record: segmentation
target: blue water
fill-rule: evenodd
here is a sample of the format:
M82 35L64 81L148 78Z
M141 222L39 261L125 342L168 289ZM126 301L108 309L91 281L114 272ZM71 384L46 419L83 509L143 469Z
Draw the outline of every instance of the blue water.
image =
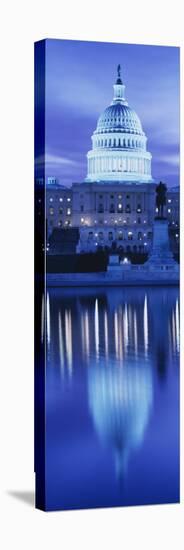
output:
M46 506L48 510L179 502L179 303L178 288L162 288L145 289L140 288L104 289L50 289L47 296L47 359L46 382Z

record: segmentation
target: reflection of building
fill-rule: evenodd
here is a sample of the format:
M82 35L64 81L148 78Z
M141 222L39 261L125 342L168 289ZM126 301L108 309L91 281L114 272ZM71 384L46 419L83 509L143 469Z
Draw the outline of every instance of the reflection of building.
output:
M149 363L141 365L141 360L138 364L126 362L122 365L109 366L102 364L92 367L89 372L88 382L89 394L89 404L95 426L98 434L103 443L111 447L115 456L116 466L116 471L118 476L124 473L129 456L133 450L139 447L143 441L144 435L149 419L153 399L152 372Z
M88 405L98 437L114 456L117 475L122 475L132 454L143 443L152 410L153 394L153 379L157 373L163 380L170 368L174 368L179 350L179 314L178 289L158 288L145 290L127 289L112 289L102 293L98 289L95 298L93 290L66 291L66 295L60 290L49 291L47 298L47 330L48 362L56 367L50 369L50 376L57 371L63 380L76 381L78 374L77 391L79 391L82 372L82 380L87 378L88 390Z
M152 229L155 212L155 187L151 173L151 154L147 150L147 138L144 132L139 118L133 109L129 107L128 103L125 97L125 87L120 75L120 66L118 66L118 76L114 88L114 94L112 102L99 117L96 128L92 136L92 148L87 154L88 167L86 180L80 184L74 183L69 189L59 184L55 178L48 178L46 200L48 235L52 232L53 228L65 228L76 227L80 228L80 239L77 251L94 251L100 246L116 247L124 251L148 251L152 241ZM178 222L178 191L168 191L168 202L167 215L170 222Z

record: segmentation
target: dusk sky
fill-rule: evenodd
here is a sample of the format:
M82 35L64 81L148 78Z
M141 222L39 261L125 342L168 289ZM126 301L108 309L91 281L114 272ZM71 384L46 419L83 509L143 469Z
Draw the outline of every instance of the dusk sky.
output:
M96 127L98 117L111 102L113 98L113 85L117 77L117 64L121 64L121 73L122 79L126 86L126 98L130 106L137 112L148 139L147 148L152 154L152 175L156 181L162 180L169 185L179 185L179 49L172 47L149 46L58 40L47 40L46 51L46 175L55 176L59 178L61 184L70 185L74 182L82 182L86 176L87 168L86 154L91 148L91 136Z

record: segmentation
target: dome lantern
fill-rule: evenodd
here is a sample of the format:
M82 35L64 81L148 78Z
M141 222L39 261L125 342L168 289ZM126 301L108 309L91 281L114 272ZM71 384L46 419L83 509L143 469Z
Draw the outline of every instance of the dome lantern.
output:
M120 63L117 68L118 77L115 84L113 86L114 90L114 94L113 103L120 102L121 102L127 105L127 103L125 99L125 86L122 81L121 78L121 68Z

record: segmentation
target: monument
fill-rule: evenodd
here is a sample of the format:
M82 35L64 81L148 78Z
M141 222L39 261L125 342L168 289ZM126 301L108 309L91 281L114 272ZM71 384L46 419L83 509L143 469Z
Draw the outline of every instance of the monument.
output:
M149 258L146 264L150 270L170 270L179 271L179 266L175 260L174 261L173 255L170 249L169 237L168 228L168 222L164 214L164 208L166 204L166 195L167 189L164 183L160 182L157 186L156 191L156 197L157 215L154 222L153 229L153 243L151 253Z

